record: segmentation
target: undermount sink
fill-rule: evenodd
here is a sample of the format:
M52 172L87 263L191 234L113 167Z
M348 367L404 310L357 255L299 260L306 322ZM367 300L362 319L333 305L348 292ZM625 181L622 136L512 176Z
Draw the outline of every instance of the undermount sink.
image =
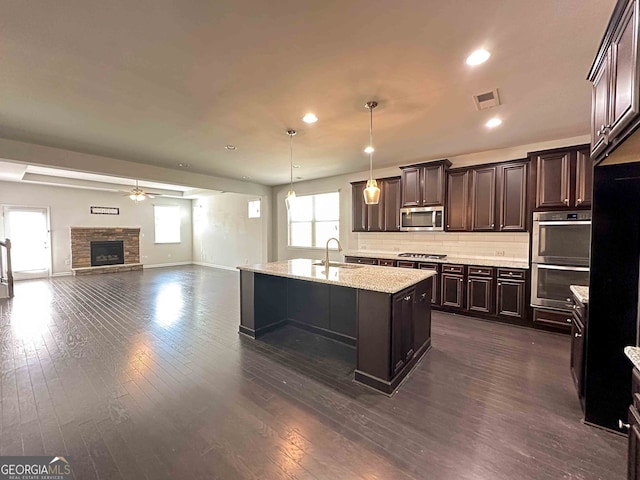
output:
M348 269L353 269L360 268L363 266L361 265L351 264L347 263L337 262L329 262L329 267L343 268ZM317 261L312 264L312 265L317 266L325 266L325 265L324 261Z

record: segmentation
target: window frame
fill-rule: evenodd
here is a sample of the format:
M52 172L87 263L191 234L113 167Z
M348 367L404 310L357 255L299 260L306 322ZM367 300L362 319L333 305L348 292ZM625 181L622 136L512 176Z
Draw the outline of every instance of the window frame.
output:
M181 232L182 224L182 213L180 205L172 204L154 204L153 207L154 233L154 244L158 245L177 244L182 244L182 236ZM159 241L157 237L158 230L157 213L157 208L162 209L170 208L177 209L177 217L178 221L177 230L177 236L178 240L166 241Z
M329 222L336 222L338 228L336 238L340 239L340 190L336 190L308 194L297 196L296 200L302 197L312 197L312 217L310 221L292 221L290 212L287 210L287 249L293 249L324 250L326 246L313 246L316 236L316 223ZM327 194L337 194L338 198L338 203L337 218L334 220L316 220L315 215L315 208L316 196L325 195ZM299 246L291 244L291 229L292 223L297 223L301 224L306 223L311 223L311 246ZM336 244L332 243L328 250L339 250Z

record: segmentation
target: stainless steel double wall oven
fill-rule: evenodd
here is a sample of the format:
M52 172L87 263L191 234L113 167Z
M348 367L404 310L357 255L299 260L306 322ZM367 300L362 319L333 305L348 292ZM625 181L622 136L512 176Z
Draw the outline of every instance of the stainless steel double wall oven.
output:
M589 285L589 274L591 215L591 211L571 211L569 212L534 212L533 216L531 305L535 307L544 307L562 310L570 310L573 305L570 292L569 285Z

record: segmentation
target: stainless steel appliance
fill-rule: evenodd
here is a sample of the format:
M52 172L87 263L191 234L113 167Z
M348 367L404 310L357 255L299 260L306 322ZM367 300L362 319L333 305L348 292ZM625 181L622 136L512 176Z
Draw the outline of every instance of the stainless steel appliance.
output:
M571 212L534 212L533 217L532 250L532 272L531 305L535 307L544 307L568 311L572 309L573 305L569 285L589 285L590 236L591 226L591 211L573 211Z
M400 208L400 231L440 231L444 230L444 206L436 206L432 207L422 207Z

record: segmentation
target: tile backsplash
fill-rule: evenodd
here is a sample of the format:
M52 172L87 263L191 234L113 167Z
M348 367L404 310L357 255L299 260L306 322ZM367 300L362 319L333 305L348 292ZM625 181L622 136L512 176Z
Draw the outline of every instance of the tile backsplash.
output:
M443 254L454 256L461 256L502 257L510 259L527 261L529 253L529 233L451 233L447 232L421 233L388 233L357 233L358 250L381 252L409 252Z

